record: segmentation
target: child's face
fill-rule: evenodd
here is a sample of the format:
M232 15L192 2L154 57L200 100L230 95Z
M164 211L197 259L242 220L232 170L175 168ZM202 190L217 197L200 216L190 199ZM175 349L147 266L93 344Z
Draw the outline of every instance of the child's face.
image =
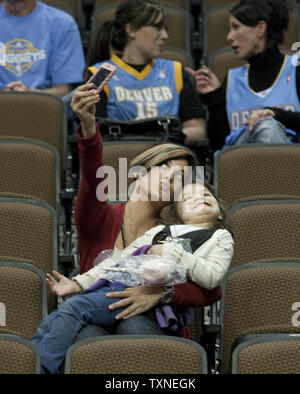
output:
M183 222L197 225L206 224L204 223L211 224L212 227L221 215L219 205L216 199L210 191L201 184L189 184L183 188L181 201L178 202L178 212Z

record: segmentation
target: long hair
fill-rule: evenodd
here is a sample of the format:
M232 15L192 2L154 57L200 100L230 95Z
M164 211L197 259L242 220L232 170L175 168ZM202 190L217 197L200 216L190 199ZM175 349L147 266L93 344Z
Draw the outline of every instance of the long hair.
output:
M290 7L286 0L242 0L228 12L246 26L254 27L262 20L267 23L267 46L274 44L282 44L284 40L284 33L288 28L290 17Z

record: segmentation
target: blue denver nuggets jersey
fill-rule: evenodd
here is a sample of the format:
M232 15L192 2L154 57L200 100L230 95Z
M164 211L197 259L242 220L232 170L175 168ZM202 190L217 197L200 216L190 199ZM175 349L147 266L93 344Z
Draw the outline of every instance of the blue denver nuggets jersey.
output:
M9 82L21 80L27 86L31 88L45 89L57 84L79 83L83 81L83 75L85 64L84 55L79 31L74 19L68 14L56 8L51 7L44 3L38 2L37 7L29 14L23 17L18 17L10 14L5 10L4 3L0 4L0 43L5 44L5 57L3 51L0 61L0 90L4 89Z
M228 75L227 92L227 114L231 130L235 130L241 128L253 110L259 109L265 107L277 106L286 110L290 110L300 112L300 104L296 87L296 68L293 62L293 56L285 56L282 67L275 81L271 87L262 92L257 93L252 90L249 85L248 72L248 65L236 68L230 70Z
M179 62L158 58L149 63L141 72L139 72L124 62L115 53L108 62L116 66L118 70L113 77L105 87L104 91L107 97L107 117L116 120L131 120L170 114L178 115L180 102L179 96L183 87L182 74L182 67ZM102 63L101 62L88 69L92 72L95 73Z

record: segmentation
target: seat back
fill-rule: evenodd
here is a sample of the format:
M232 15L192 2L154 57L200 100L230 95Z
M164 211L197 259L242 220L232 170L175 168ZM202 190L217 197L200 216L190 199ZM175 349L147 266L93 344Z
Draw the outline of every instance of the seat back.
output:
M238 58L233 51L231 47L226 47L217 50L211 53L208 59L208 66L216 75L221 83L223 82L228 72L231 68L239 67L245 64L245 62L238 59Z
M235 348L233 352L232 373L235 374L299 374L299 370L300 366L299 362L300 358L300 335L295 334L291 335L287 334L263 334L259 335L250 335L244 338Z
M191 54L184 50L177 48L167 46L162 53L161 57L167 59L176 61L180 62L183 66L183 67L190 66L188 67L193 67L193 60Z
M277 333L300 333L300 328L292 324L292 306L299 297L300 275L300 263L279 262L274 263L269 262L263 263L249 264L233 268L227 274L223 284L223 297L221 301L221 312L222 334L221 346L222 352L221 373L230 373L231 367L232 352L239 337L252 334Z
M59 9L72 15L76 21L80 30L82 31L85 27L85 16L83 12L83 9L82 0L45 0L44 2L51 6Z
M229 32L229 11L235 3L230 3L225 5L221 5L208 9L204 16L203 46L203 58L206 64L208 62L209 56L215 51L228 46L227 36Z
M300 200L290 201L291 200L271 201L266 200L239 204L233 207L229 212L229 218L234 236L235 245L233 258L231 264L231 268L252 262L281 260L282 261L300 261L300 245L298 241L300 234Z
M5 307L3 324L0 324L0 332L16 334L26 339L30 339L35 332L42 318L47 315L47 288L44 273L33 265L22 262L4 262L0 261L0 298L1 302Z
M173 5L187 9L189 5L189 0L163 0L159 1L155 1L158 2L164 5ZM107 5L124 3L129 0L96 0L95 5L99 7L102 6L100 7Z
M230 207L240 202L246 201L279 199L299 199L300 181L300 174L298 170L300 163L300 144L279 144L275 145L263 144L251 144L221 149L215 156L214 167L214 185L220 198L224 199Z
M51 206L56 210L58 207L58 203L60 186L59 179L59 159L57 151L50 145L37 141L28 139L14 138L9 139L0 137L0 166L1 170L0 181L0 192L1 196L12 194L22 196L26 195L44 202Z
M0 256L13 256L18 260L26 259L32 261L32 264L45 273L57 269L58 252L57 223L56 214L53 208L42 202L31 200L12 198L0 198ZM56 298L48 289L48 307L50 311L56 307Z
M176 337L164 336L139 335L137 336L132 335L120 336L119 335L98 337L77 342L69 349L66 356L65 369L66 374L135 374L200 374L207 373L207 360L205 351L200 345L193 341Z
M57 151L60 157L61 173L61 179L63 182L64 170L66 162L65 146L66 142L66 111L64 102L59 97L41 92L12 92L0 91L1 120L0 127L0 136L15 136L29 138L41 141L54 147Z
M229 0L203 0L202 3L202 7L203 13L207 12L208 10L217 6L225 6L229 4L233 4L233 2Z
M300 39L300 29L299 12L299 8L294 7L291 11L290 15L290 19L289 26L287 32L285 32L284 41L282 45L285 47L291 48L294 43L299 41Z
M0 334L0 374L40 374L40 356L38 351L36 347L29 341L14 335Z

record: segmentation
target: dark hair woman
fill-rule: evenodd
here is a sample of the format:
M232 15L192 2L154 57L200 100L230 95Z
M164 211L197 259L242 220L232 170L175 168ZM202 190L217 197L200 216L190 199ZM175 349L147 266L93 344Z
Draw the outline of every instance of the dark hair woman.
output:
M290 17L289 4L284 0L242 0L230 10L228 40L237 57L241 60L245 60L248 64L239 68L230 69L222 87L214 73L205 66L195 72L189 71L195 76L197 83L197 89L204 103L208 106L210 114L207 131L213 150L221 149L225 142L229 145L237 145L243 143L281 143L298 142L300 131L300 68L296 66L298 62L296 55L291 56L283 55L278 46L283 43L285 32L288 28Z

